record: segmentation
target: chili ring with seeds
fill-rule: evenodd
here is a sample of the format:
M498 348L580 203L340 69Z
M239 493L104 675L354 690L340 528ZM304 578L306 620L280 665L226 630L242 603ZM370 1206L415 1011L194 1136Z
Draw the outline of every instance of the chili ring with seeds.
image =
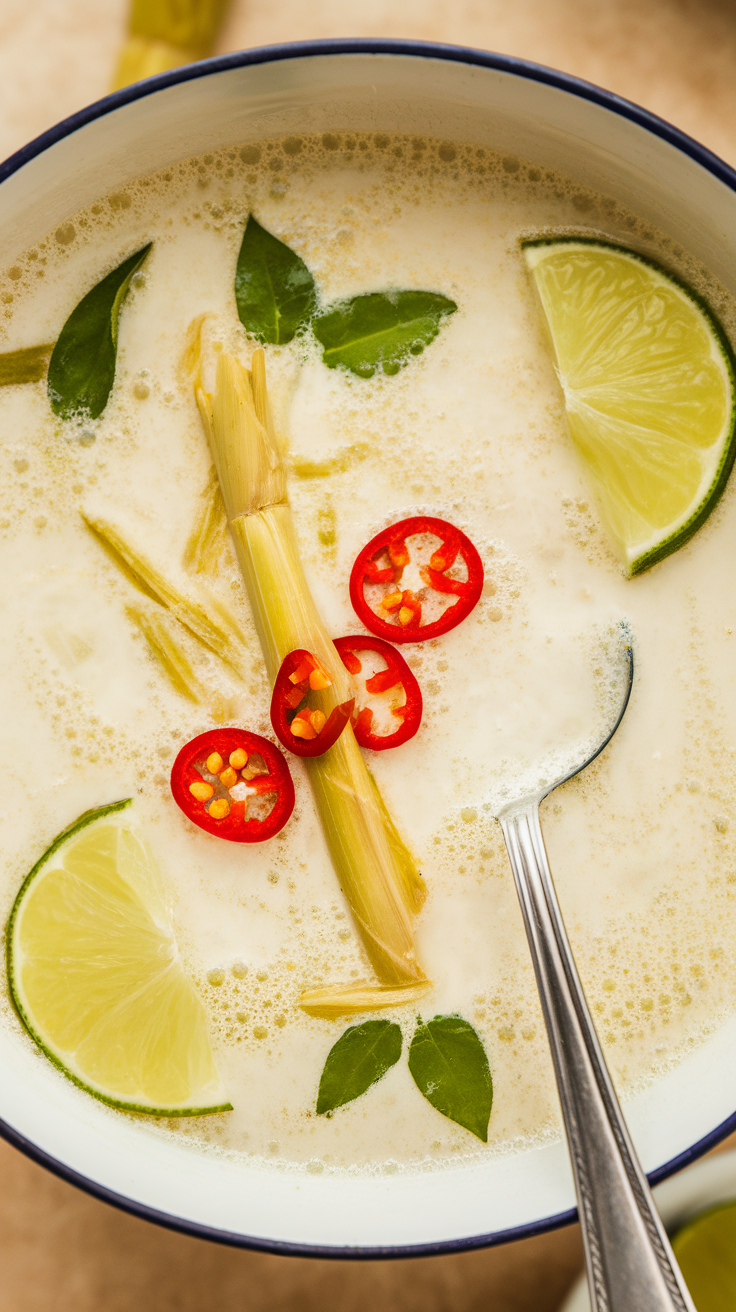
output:
M429 516L416 516L401 521L383 530L370 540L357 557L350 577L350 595L353 608L365 627L378 636L396 643L424 641L447 633L467 617L480 599L484 580L483 565L477 549L462 531L445 520Z
M321 704L332 685L332 679L314 655L305 649L296 649L285 657L275 680L271 704L271 721L277 737L284 747L300 757L313 757L321 755L335 743L345 728L353 712L355 704L354 698L329 709Z
M335 639L334 644L348 672L355 678L364 672L361 655L365 653L377 654L386 665L364 679L364 690L370 695L392 693L388 707L390 715L398 718L399 725L385 733L377 731L375 710L368 704L362 705L352 719L353 731L360 746L376 751L380 751L399 746L413 737L420 728L423 706L419 683L401 654L387 642L380 638L360 635L352 635ZM405 693L403 703L396 703L396 693L401 690Z
M219 728L199 735L186 744L177 755L171 774L171 791L178 806L191 821L206 832L233 842L254 843L265 841L279 832L291 817L295 802L294 786L287 762L279 749L262 736L237 728Z

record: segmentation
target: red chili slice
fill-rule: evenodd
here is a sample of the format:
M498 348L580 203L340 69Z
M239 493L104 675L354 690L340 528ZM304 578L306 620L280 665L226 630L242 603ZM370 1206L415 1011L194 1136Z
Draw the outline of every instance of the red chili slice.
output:
M396 523L375 536L358 555L351 573L350 594L352 604L361 621L372 633L396 643L417 642L440 636L457 626L473 609L480 598L484 579L483 565L477 550L465 534L447 521L429 516L416 516ZM415 578L404 580L405 571L412 563L407 539L422 535L430 535L441 540L427 561L414 570ZM438 602L449 597L457 598L437 613ZM464 566L464 577L447 572L458 566Z
M332 681L318 660L308 650L296 649L286 656L276 677L271 702L271 722L279 741L290 751L302 757L316 757L328 750L339 738L350 718L355 704L355 698L335 706L327 716L320 705L321 694L332 686Z
M381 638L351 635L333 640L345 666L352 675L357 676L363 669L359 653L370 651L378 653L386 662L386 667L365 680L365 689L370 694L384 693L396 688L402 688L405 695L404 704L391 708L391 713L401 721L395 732L381 733L374 731L374 711L368 706L363 706L353 718L352 724L356 739L361 746L377 751L399 746L414 736L420 726L423 707L421 691L418 682L401 654Z
M252 843L265 841L279 832L291 817L295 802L294 786L286 760L276 746L260 735L236 728L219 728L199 735L185 745L177 755L171 774L171 788L174 800L187 817L206 832L233 842ZM271 808L262 815L247 815L250 800L267 799L270 794L274 799Z

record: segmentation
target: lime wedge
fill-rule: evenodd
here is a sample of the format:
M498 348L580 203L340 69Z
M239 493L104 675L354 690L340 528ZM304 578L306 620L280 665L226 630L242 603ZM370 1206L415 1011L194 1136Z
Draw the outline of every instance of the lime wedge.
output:
M7 969L12 1000L23 1024L44 1054L74 1082L95 1097L117 1108L162 1116L197 1115L228 1110L213 1060L204 1008L185 973L178 952L164 886L149 850L119 815L130 805L130 799L87 812L59 836L25 879L14 904L7 930Z
M603 519L628 574L637 575L682 546L705 521L723 491L736 455L733 352L721 327L699 296L651 261L631 251L598 240L554 239L522 242L525 258L537 288L552 338L571 436L580 454Z
M698 1312L732 1312L736 1305L736 1202L719 1206L702 1214L683 1228L673 1239L673 1249Z

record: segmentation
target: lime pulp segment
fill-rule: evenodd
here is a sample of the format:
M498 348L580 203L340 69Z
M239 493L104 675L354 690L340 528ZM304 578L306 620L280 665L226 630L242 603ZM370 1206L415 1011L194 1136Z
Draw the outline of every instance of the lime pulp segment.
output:
M165 888L150 851L121 814L130 805L129 799L84 814L57 838L25 879L13 906L7 932L7 970L12 999L22 1023L43 1052L74 1082L99 1099L118 1108L162 1116L195 1115L229 1110L213 1060L204 1008L184 970L177 950Z
M525 259L533 278L550 331L571 434L611 538L629 575L640 573L682 546L706 520L724 489L736 454L735 359L723 329L698 295L652 261L632 251L594 239L553 238L522 242Z

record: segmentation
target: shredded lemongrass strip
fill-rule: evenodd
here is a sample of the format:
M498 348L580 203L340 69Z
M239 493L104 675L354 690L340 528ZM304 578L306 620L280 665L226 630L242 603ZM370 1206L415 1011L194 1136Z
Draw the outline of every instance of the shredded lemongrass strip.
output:
M297 477L304 479L322 478L333 474L346 472L353 464L358 463L365 459L370 452L370 446L366 443L355 443L331 457L320 460L313 460L294 456L290 457L290 468Z
M390 1009L414 1003L429 992L432 987L431 981L424 980L412 985L360 985L343 988L323 988L308 990L301 994L300 1007L313 1016L330 1020L363 1012Z
M149 648L174 689L195 703L205 705L209 708L216 722L223 723L233 718L237 709L236 700L223 694L209 683L203 681L192 665L181 641L181 625L173 616L157 607L131 606L126 607L126 615L139 629L148 643Z
M119 54L111 90L117 90L132 83L207 56L211 51L230 0L133 0L128 27L129 35Z
M82 511L82 518L87 528L100 543L118 568L138 590L167 609L207 648L238 672L240 664L234 642L235 634L229 634L213 621L203 606L185 597L148 561L128 543L118 529L99 517L93 517ZM240 641L244 642L242 635L238 634Z
M131 605L126 607L126 615L140 630L175 690L192 701L199 704L208 700L184 649L177 639L175 628L178 622L165 612Z
M218 353L214 393L207 393L201 380L201 354L194 382L195 393L218 472L225 508L272 685L285 655L299 647L310 651L332 677L325 713L353 695L352 682L332 642L308 588L299 555L290 507L286 500L286 468L273 428L266 389L264 352L255 350L250 373L226 351ZM335 871L380 984L403 987L430 986L414 952L413 919L424 884L367 770L350 725L331 748L320 757L304 759ZM345 997L346 989L338 988L334 997ZM350 1010L364 1009L355 998ZM329 990L320 992L326 1007ZM374 993L365 1008L376 1006Z
M53 343L51 343L0 354L0 386L25 384L43 380L47 376L49 362L53 349Z
M186 569L196 574L217 574L221 562L227 531L227 523L216 470L213 467L207 486L202 495L203 504L185 548L183 562Z

